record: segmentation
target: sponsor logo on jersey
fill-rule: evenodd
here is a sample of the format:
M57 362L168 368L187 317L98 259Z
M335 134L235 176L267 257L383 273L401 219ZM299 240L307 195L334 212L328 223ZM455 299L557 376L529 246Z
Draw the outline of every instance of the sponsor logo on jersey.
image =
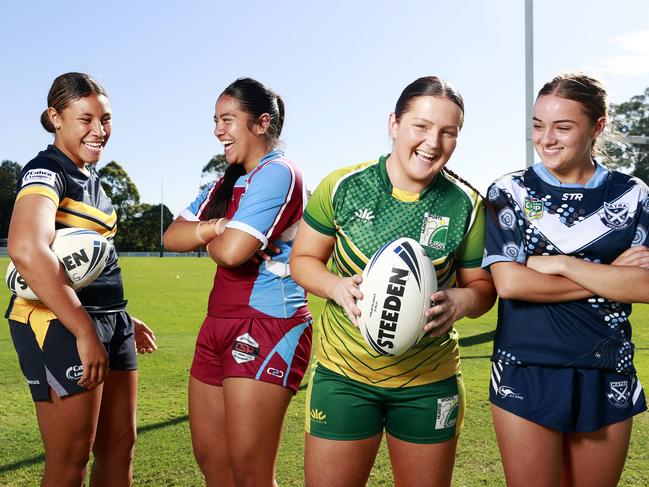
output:
M498 388L498 395L505 399L511 398L513 399L524 400L524 395L515 391L512 387L504 385Z
M316 409L310 409L310 414L311 420L317 423L327 424L326 423L326 417L327 417L326 413L315 408Z
M456 426L459 407L459 397L457 394L452 396L443 398L438 398L437 403L437 408L435 429L444 429Z
M246 363L254 360L259 354L259 344L247 333L238 337L233 344L232 349L232 356L238 364Z
M627 380L621 381L611 381L609 384L610 391L607 395L609 402L614 406L618 408L624 408L628 406L631 394L630 391L629 384Z
M449 217L433 215L429 213L425 213L423 218L420 235L419 242L422 246L427 246L436 250L443 251L446 249L446 243L450 219Z
M73 381L81 378L83 374L83 365L76 365L69 367L66 371L66 376L68 379Z
M372 211L368 209L359 209L355 211L354 215L357 219L368 222L374 219L374 215Z
M55 184L56 177L56 173L52 171L45 169L33 169L28 171L27 171L23 177L21 186L23 186L34 183L43 183L52 186Z
M544 206L543 201L539 199L531 197L525 197L524 210L525 214L529 220L539 219L543 216Z
M275 377L282 378L284 375L284 371L272 367L268 367L266 370L266 372L270 375Z
M27 384L30 385L40 385L40 381L38 380L26 379Z
M583 193L563 193L562 198L563 201L581 201L583 197Z
M601 220L606 226L615 230L620 230L626 228L631 224L633 215L630 215L628 203L614 203L610 204L605 201L602 208L599 213Z

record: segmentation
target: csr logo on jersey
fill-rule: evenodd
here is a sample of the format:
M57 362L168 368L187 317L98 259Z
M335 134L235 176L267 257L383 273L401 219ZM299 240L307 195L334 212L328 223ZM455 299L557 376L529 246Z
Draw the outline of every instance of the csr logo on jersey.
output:
M55 182L56 177L56 173L52 171L45 169L33 169L28 171L27 171L23 177L21 186L23 186L34 183L44 183L53 186Z
M609 402L614 406L618 408L625 408L629 405L630 393L629 385L628 381L624 380L622 381L611 381L609 384L610 391L607 395Z
M600 219L606 226L615 230L620 230L630 226L634 214L629 212L629 208L627 203L610 203L604 202L603 206L599 213Z
M83 374L83 366L81 365L70 366L66 371L66 377L70 380L77 380L81 378Z
M532 220L541 218L543 214L544 205L542 200L534 198L526 197L524 205L524 211L528 219Z
M425 213L423 219L420 235L419 242L421 245L430 247L436 250L445 251L446 242L450 220L450 217L432 215L429 213Z
M259 344L247 333L238 337L233 344L232 349L232 355L236 362L240 364L252 361L259 355Z

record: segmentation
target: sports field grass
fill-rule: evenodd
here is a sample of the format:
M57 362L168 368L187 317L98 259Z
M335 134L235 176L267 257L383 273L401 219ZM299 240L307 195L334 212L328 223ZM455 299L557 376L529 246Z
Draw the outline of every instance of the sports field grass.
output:
M201 475L193 460L187 419L186 386L196 333L202 318L212 280L213 266L209 259L189 258L125 258L121 260L130 312L154 327L160 347L158 352L141 358L138 417L139 438L136 449L134 472L136 486L202 486ZM480 319L462 321L458 326L461 338L462 364L468 399L465 427L460 441L453 482L453 486L502 486L504 482L495 438L491 424L488 402L489 355L496 317L495 309ZM37 486L42 470L42 448L31 399L20 370L6 324L0 327L0 486ZM304 390L295 395L287 415L278 463L278 481L281 486L303 486L302 454L304 441L303 425ZM649 415L643 414L636 418L627 464L620 486L646 486L649 482ZM649 306L635 306L633 317L636 347L636 362L641 380L649 383ZM372 486L390 486L392 482L386 450L383 445L368 484ZM6 303L10 292L0 285L0 301ZM321 301L311 300L313 315L320 313ZM7 258L0 258L0 269L6 269Z

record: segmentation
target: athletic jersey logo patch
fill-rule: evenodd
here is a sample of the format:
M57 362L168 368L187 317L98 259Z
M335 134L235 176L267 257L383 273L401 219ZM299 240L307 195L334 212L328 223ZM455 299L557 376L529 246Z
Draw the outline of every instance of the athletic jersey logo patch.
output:
M609 402L614 406L618 408L624 408L628 406L630 398L630 394L629 385L628 381L625 380L621 381L612 381L609 383L610 391L607 395Z
M437 403L437 409L435 429L443 429L453 427L457 424L457 414L459 406L459 399L458 395L442 398L438 398Z
M326 418L327 417L326 413L315 408L310 410L310 416L313 422L320 423L326 424L327 423Z
M631 224L632 220L631 216L629 214L629 207L627 203L611 203L604 202L603 207L599 215L602 221L606 226L615 230L620 230L626 228Z
M21 187L34 183L43 183L52 186L55 184L56 177L56 173L52 171L45 169L34 169L27 171L23 177Z
M534 198L527 197L525 198L524 209L526 217L531 220L538 219L542 218L543 214L544 205L542 200Z
M259 355L259 344L247 333L238 337L233 344L232 349L232 356L238 364L241 364L252 361Z
M432 215L426 212L424 215L420 234L419 243L424 246L427 246L433 249L443 251L446 249L446 242L450 220L450 217Z

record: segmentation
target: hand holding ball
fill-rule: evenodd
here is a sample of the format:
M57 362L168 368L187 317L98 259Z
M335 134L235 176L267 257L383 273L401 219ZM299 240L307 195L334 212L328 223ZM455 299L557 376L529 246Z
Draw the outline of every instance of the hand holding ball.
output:
M392 356L402 354L413 347L425 334L423 327L427 320L425 313L431 306L430 297L437 289L436 275L431 260L418 242L409 238L399 238L385 245L374 254L365 268L360 289L364 297L356 302L362 313L358 320L360 330L367 343L379 354Z

